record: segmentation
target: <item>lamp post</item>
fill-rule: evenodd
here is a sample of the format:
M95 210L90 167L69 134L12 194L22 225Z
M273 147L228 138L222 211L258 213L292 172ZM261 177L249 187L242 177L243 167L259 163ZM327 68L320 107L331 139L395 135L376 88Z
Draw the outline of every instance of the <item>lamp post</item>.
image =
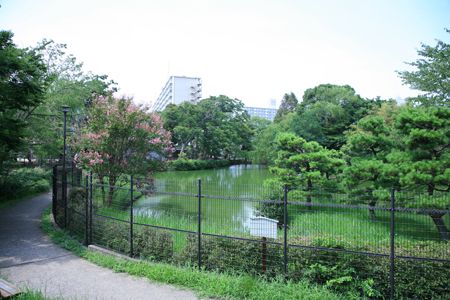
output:
M69 107L65 105L66 106L62 106L64 124L63 127L63 152L62 173L62 195L64 207L64 226L66 229L67 225L67 184L66 163L66 153L67 149L66 145L67 131L67 114L69 110Z

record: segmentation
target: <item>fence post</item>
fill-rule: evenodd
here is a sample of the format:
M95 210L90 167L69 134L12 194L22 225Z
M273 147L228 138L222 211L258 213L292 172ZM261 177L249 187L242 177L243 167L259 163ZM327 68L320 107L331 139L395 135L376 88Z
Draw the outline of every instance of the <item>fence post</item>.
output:
M52 181L52 204L52 212L55 222L57 222L56 216L57 204L57 166L56 164L53 168Z
M284 268L284 272L285 276L287 276L288 266L288 244L287 240L288 212L287 205L288 207L288 188L285 184L284 189L283 204L284 210L283 217L284 227L283 225L284 233L284 245L283 243L284 249L284 265L283 263Z
M198 234L197 232L198 238L198 268L201 269L202 259L201 250L202 252L201 241L201 202L202 194L201 196L202 190L201 192L202 184L200 177L198 180Z
M133 221L134 223L133 216L133 201L134 203L133 194L133 184L134 186L133 179L133 175L131 175L130 178L130 233L129 231L130 239L130 257L133 257L133 234Z
M393 188L391 189L390 202L390 279L390 299L395 299L395 189Z
M63 106L64 125L63 126L63 149L62 180L62 196L64 208L64 228L68 227L67 226L67 180L66 159L66 155L67 147L66 143L67 131L67 114L69 107L67 106Z
M85 177L85 192L86 196L85 201L85 245L88 246L89 244L89 178L87 174Z
M89 178L90 183L89 190L89 230L89 238L88 243L91 244L92 244L92 230L93 222L92 218L93 212L93 175L91 170L89 175L90 179Z

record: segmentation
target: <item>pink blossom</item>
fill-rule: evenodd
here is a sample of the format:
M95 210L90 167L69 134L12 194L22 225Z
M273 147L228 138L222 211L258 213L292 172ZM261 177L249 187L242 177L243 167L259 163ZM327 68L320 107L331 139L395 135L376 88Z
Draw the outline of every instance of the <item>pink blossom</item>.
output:
M161 141L160 137L157 137L150 140L151 145L152 144L157 144L161 143Z

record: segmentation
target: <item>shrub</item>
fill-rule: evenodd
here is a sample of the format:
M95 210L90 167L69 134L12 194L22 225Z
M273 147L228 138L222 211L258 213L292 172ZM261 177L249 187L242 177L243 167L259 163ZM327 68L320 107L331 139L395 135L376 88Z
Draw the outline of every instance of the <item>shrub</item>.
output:
M259 202L257 208L258 214L272 219L278 220L278 226L284 226L284 216L283 193L283 187L282 182L278 179L266 179L263 185L265 193L263 197L269 201Z
M13 170L10 174L6 176L1 178L0 183L0 189L2 190L2 194L0 196L0 200L12 198L16 198L24 196L28 194L32 194L37 193L48 191L50 188L50 171L44 169L39 167L33 168L21 168Z
M178 171L197 170L208 169L225 167L231 165L231 161L227 160L196 160L183 158L179 158L179 159L168 162L168 169Z
M147 259L154 261L164 262L168 262L172 261L173 255L173 242L171 233L156 229L147 227L142 227L135 230L134 235L134 254L135 256Z
M363 298L381 299L387 297L390 291L389 280L390 262L388 257L381 257L350 253L341 251L323 250L289 247L288 278L296 282L306 280L316 284L324 285L337 292L347 295L358 295ZM267 270L264 274L261 269L261 243L222 238L202 237L202 265L205 269L226 272L256 275L262 275L267 278L275 278L283 274L283 249L281 245L267 245ZM395 275L396 285L396 299L441 299L450 293L450 287L447 282L450 277L450 267L448 263L405 259L396 259L396 271ZM338 241L328 237L322 237L313 239L291 240L293 244L341 249L348 249L372 252L376 252L380 249L356 248L345 241ZM186 248L179 254L178 261L193 265L197 265L197 237L190 234L187 238ZM417 256L427 257L434 253L442 252L442 245L438 243L431 243L425 247L419 247L415 250ZM397 249L398 254L411 250Z
M272 278L277 276L280 272L282 264L282 248L278 245L266 244L266 271L262 272L262 244L257 241L254 242L242 240L234 240L225 238L205 237L202 240L202 267L207 270L243 274L261 275ZM178 258L179 263L187 263L190 265L197 265L198 259L197 235L188 235L186 245Z
M158 229L134 225L133 234L133 251L134 256L155 261L159 261L168 262L172 261L173 255L173 242L171 234ZM130 231L129 223L115 220L110 220L99 217L95 217L93 224L93 243L106 247L106 248L120 252L124 254L130 254L130 241L129 237Z
M70 188L68 195L68 216L67 221L68 230L75 235L78 240L84 239L85 229L85 209L86 193L85 189L81 188Z

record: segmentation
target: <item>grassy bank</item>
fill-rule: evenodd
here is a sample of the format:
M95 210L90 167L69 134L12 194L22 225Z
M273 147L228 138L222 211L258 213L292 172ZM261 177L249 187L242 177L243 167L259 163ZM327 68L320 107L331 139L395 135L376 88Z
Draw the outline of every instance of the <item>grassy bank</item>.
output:
M54 242L82 257L98 265L112 269L117 272L122 272L150 279L150 280L174 285L185 288L189 288L204 297L208 297L232 299L340 299L344 298L331 292L323 287L315 286L305 282L294 283L290 282L286 282L281 279L276 279L271 282L248 276L239 276L213 272L199 271L198 269L186 267L183 268L165 264L151 263L143 261L131 261L89 251L65 232L54 228L50 220L50 213L47 209L42 218L42 227Z

